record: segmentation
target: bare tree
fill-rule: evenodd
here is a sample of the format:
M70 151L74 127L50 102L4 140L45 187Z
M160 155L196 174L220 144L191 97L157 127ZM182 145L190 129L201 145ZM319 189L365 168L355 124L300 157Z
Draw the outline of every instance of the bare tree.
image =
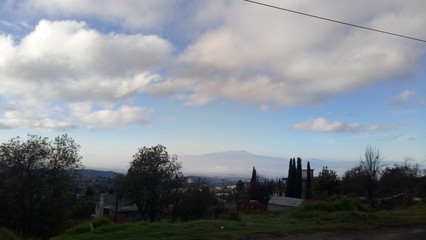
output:
M375 198L378 187L379 175L381 171L382 167L382 162L383 158L381 157L378 149L374 148L370 145L366 149L364 155L364 159L361 159L360 164L360 168L362 172L365 177L365 181L362 184L364 187L366 194L366 196L372 206L375 206Z

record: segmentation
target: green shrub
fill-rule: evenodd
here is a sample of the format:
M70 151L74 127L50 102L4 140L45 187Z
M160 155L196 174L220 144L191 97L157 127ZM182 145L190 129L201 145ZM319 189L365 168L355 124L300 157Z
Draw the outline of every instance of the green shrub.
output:
M226 220L237 221L237 222L241 221L241 217L239 216L238 212L234 210L229 210L231 211L226 212L223 217Z
M98 228L102 227L103 226L110 225L113 223L107 218L97 218L90 221L84 222L69 230L65 235L75 235L87 233Z
M339 211L341 212L336 212L325 214L319 217L319 220L323 220L340 222L340 223L344 222L348 223L363 222L365 223L373 221L379 218L379 216L378 215L371 212L350 211Z
M315 207L315 203L306 205L307 208L311 207L319 209L330 212L347 211L362 211L367 212L372 210L366 205L363 205L359 200L355 198L341 197L332 197L328 199L324 200L326 201L319 202Z
M320 201L312 202L301 206L293 211L292 214L294 217L305 218L317 217L323 215L327 213L344 212L371 212L371 209L367 206L361 203L358 199L345 197L333 197Z
M0 227L0 240L19 240L19 238L10 230L6 228L2 227Z

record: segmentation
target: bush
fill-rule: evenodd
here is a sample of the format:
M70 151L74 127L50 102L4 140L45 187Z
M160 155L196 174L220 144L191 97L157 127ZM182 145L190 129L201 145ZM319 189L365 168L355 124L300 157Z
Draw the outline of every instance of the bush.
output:
M0 227L0 240L18 240L19 238L10 230L6 228L2 227Z
M301 218L316 217L320 216L326 213L345 212L352 212L350 211L359 212L371 212L371 208L361 203L358 199L345 197L331 197L326 200L308 203L294 210L292 213L293 216Z
M66 232L65 236L66 235L75 235L84 234L101 227L103 226L110 225L113 223L107 218L97 218L92 221L88 221L80 224Z
M232 210L230 211L229 211L225 214L224 214L223 218L226 220L237 221L237 222L241 221L241 217L239 215L237 211L233 210Z

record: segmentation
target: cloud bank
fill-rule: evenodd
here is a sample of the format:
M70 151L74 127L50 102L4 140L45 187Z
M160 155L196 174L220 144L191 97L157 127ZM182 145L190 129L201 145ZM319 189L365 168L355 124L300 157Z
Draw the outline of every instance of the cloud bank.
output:
M426 51L424 46L412 41L308 18L250 4L243 1L137 1L133 0L121 1L64 1L26 0L16 4L7 3L8 9L29 13L30 9L36 9L30 14L32 19L40 18L34 28L20 38L0 33L0 114L0 128L12 128L20 126L52 129L78 127L100 128L132 124L148 124L152 109L134 101L137 96L147 95L176 100L188 105L202 105L222 99L252 104L263 111L301 105L319 105L338 95L353 91L375 83L414 72ZM264 1L264 2L381 29L426 39L424 25L426 2L421 0L414 1L380 0L366 5L362 2L345 2L328 0L320 3L312 1ZM333 122L321 118L294 125L293 129L309 129L315 131L373 131L381 126L362 127L337 121ZM114 24L116 31L107 34L84 21L75 19L94 19L102 24ZM407 91L391 101L400 102L409 99L413 94ZM175 35L162 36L173 27ZM193 18L176 14L183 11ZM47 15L51 20L42 20Z
M379 131L388 130L392 128L392 126L386 125L377 125L363 126L358 123L346 123L339 121L329 121L325 119L320 117L315 119L309 120L305 122L295 124L290 127L294 130L299 130L319 132L374 132Z
M16 43L11 36L0 35L0 78L5 80L0 81L0 93L7 104L0 122L1 128L10 128L20 126L43 128L66 128L80 125L84 127L95 127L95 122L99 122L99 127L110 127L135 123L142 124L148 122L147 114L143 107L130 107L122 106L121 102L131 99L135 94L142 93L149 84L158 80L159 76L154 72L166 66L171 59L172 45L167 41L155 35L142 35L102 34L93 29L88 28L84 22L66 21L55 21L41 20L32 32ZM92 109L81 102L88 102L102 109Z

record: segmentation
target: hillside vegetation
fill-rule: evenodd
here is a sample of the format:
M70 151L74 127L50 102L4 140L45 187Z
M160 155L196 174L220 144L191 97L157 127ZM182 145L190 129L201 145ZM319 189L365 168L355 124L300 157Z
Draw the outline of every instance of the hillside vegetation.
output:
M257 236L282 236L301 232L305 233L323 231L335 231L353 229L373 230L378 228L426 226L426 203L420 203L407 208L388 211L373 211L367 206L360 204L357 200L346 198L332 198L324 201L311 202L291 211L285 212L249 212L239 213L231 212L219 219L211 220L201 220L172 224L164 222L159 223L143 222L128 224L114 224L105 219L98 219L78 225L61 236L55 238L56 240L79 239L97 239L101 240L116 239L200 239L244 239Z

